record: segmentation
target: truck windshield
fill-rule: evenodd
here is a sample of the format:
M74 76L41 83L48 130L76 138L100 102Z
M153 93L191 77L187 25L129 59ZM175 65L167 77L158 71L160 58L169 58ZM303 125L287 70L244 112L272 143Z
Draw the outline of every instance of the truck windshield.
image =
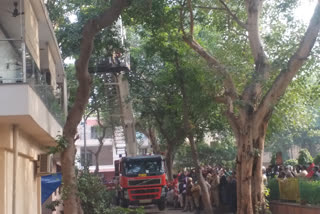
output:
M125 162L124 167L124 171L126 176L137 176L140 174L145 174L145 176L160 175L164 173L163 165L161 159L157 160L144 159L141 159L137 160L132 160Z

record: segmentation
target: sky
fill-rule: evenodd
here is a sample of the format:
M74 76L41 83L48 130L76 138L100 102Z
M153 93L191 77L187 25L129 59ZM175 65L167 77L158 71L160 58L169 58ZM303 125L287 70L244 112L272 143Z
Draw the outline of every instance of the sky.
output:
M302 20L306 23L308 23L310 21L311 17L313 14L317 1L318 0L302 0L303 3L297 9L295 12L296 17L301 20Z

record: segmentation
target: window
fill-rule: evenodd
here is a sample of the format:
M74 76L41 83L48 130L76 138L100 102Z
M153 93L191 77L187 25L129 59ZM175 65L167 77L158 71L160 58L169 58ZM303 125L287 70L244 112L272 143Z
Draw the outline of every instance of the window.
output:
M91 139L98 139L99 135L99 129L98 128L100 127L96 126L92 126L91 129Z
M87 150L86 152L86 156L87 166L91 166L92 164L92 153ZM81 161L80 159L81 163L81 166L84 166L85 164L85 155L84 148L81 148Z

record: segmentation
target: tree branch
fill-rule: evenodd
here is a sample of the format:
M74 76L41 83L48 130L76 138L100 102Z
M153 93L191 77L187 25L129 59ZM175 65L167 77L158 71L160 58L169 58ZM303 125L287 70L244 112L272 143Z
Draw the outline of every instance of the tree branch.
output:
M261 41L259 31L259 17L262 7L263 1L259 0L246 0L246 5L248 17L247 23L247 27L249 36L250 45L256 65L260 61L266 61L266 57Z
M189 32L191 37L193 37L194 27L194 20L193 13L192 4L191 0L188 0L187 3L189 11L190 17L190 32Z
M278 103L279 99L285 92L285 91L295 75L296 75L309 55L314 45L319 33L320 29L320 0L318 0L318 3L316 7L313 15L311 19L308 27L303 37L297 50L292 56L288 62L286 69L282 70L274 82L272 86L263 99L260 104L257 113L257 118L263 118L273 109L274 105Z
M215 102L219 103L228 104L227 98L224 96L218 96L213 98Z
M102 29L112 24L116 20L117 20L122 11L128 6L128 0L117 0L112 2L111 7L106 9L101 16L95 19L91 19L84 25L80 45L80 50L79 57L75 64L76 70L76 77L79 83L76 93L75 101L68 114L66 122L63 129L63 136L68 142L67 148L62 152L61 159L62 175L64 183L64 188L69 189L63 201L64 205L64 212L70 214L79 213L83 213L81 208L80 201L77 190L76 177L74 169L75 155L75 145L74 138L77 132L77 127L81 120L89 100L90 90L92 80L88 71L89 60L94 46L94 39L97 33Z
M193 39L188 38L187 36L183 36L184 41L195 51L201 56L205 59L209 67L216 71L218 75L223 77L224 84L225 90L226 90L224 94L231 97L234 100L238 98L238 95L231 76L227 71L224 66L221 65L216 58L212 56L206 51L205 51L203 47Z
M183 24L184 16L184 10L183 9L184 5L181 5L180 10L180 27L182 32L184 36L186 36L186 32L185 32Z
M204 9L211 10L221 10L225 11L227 9L223 8L215 7L201 6L194 6L194 8Z
M76 77L79 83L79 87L77 89L75 101L72 107L69 112L66 123L64 127L64 133L72 133L74 136L76 132L76 128L80 121L86 106L88 102L91 83L91 78L88 69L89 58L90 58L93 48L93 43L95 35L102 29L106 27L111 25L117 19L121 13L128 5L128 0L118 0L113 2L110 8L106 9L102 15L97 18L89 20L84 26L82 33L82 38L80 44L80 54L78 59L75 63L76 69Z
M239 26L247 30L247 25L240 20L230 9L224 1L225 0L219 0L220 2L224 7L227 12L234 20L235 21L236 21Z
M270 70L270 66L267 57L263 48L260 36L259 27L259 18L262 7L263 1L259 0L246 0L246 7L248 16L247 25L248 34L249 42L251 50L255 63L255 72L253 76L250 85L249 83L243 92L242 95L243 100L247 102L249 106L253 106L255 101L259 99L261 95L262 91L262 85L268 77Z
M84 120L86 121L95 110L96 109L92 109L86 116L85 114Z
M238 138L240 135L239 131L240 129L239 124L239 120L233 113L229 112L229 111L228 109L225 113L226 116L233 131L235 135L235 138Z

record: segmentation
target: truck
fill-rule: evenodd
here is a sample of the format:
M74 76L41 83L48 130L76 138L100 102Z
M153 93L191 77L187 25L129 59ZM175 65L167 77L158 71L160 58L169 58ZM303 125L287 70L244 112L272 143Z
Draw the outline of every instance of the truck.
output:
M130 205L135 205L156 204L160 210L164 210L166 205L167 181L166 182L165 163L164 158L160 155L152 155L148 156L123 157L119 160L115 160L115 169L116 191L116 203L122 207L126 208Z

